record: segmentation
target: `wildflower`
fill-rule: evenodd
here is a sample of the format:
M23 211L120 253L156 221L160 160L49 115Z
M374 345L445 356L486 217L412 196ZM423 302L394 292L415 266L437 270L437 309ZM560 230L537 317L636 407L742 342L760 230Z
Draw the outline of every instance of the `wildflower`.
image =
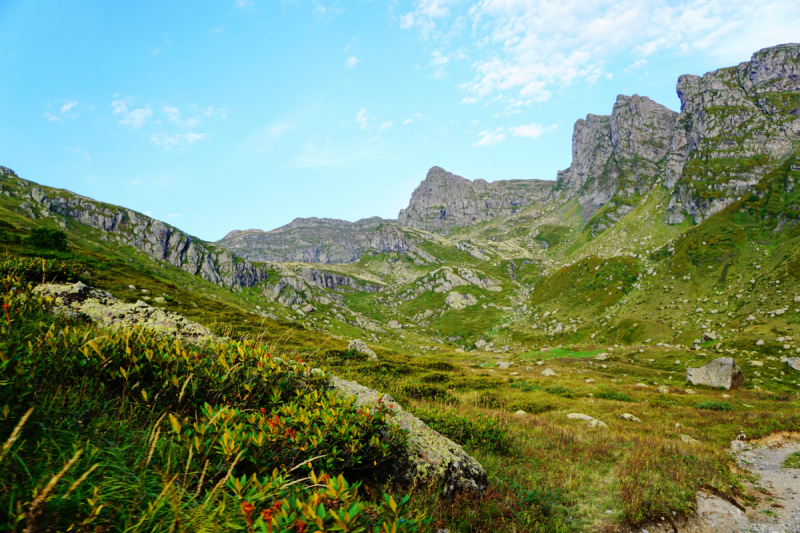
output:
M249 527L252 531L252 514L255 509L252 503L247 501L243 501L241 506Z

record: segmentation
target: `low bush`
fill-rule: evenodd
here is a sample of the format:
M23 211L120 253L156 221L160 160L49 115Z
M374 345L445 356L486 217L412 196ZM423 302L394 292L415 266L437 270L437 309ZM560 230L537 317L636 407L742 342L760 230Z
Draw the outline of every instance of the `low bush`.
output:
M698 409L718 411L725 411L725 412L734 410L734 407L729 403L721 401L715 400L710 400L695 404L694 408Z
M474 413L468 417L446 410L441 410L422 408L414 409L415 415L435 430L462 445L505 455L511 452L511 437L508 432L500 428L498 419L478 413Z
M635 400L625 393L618 392L612 391L602 391L594 394L594 398L609 400L625 402L635 402Z
M402 385L399 389L399 393L405 397L420 400L437 401L447 403L458 403L458 399L447 389L443 387L429 383L419 382L411 382Z
M26 282L35 282L39 283L50 282L75 282L79 280L84 268L82 264L76 261L67 261L34 257L10 257L0 261L0 278L11 276Z
M575 398L576 394L571 390L565 387L556 385L554 386L549 386L545 388L545 392L558 396L570 399Z
M510 387L521 390L525 392L528 392L542 390L540 386L536 384L527 381L521 380L522 381L517 381L511 384Z
M275 356L255 341L229 342L200 347L164 337L150 330L102 330L50 314L48 300L36 296L21 279L8 276L0 282L4 313L0 317L0 442L7 443L0 457L0 510L10 531L119 530L138 531L255 529L259 531L328 531L347 524L348 530L417 532L425 522L407 509L408 498L397 499L380 491L363 501L358 486L342 478L355 472L367 478L404 446L404 432L389 422L392 412L384 406L369 410L354 408L352 401L327 390L328 378L301 361Z
M506 407L508 411L514 412L521 410L529 414L539 414L557 409L554 405L546 403L532 401L526 400L518 401L510 402Z
M787 456L781 466L783 468L800 469L800 452L795 452Z
M60 230L45 228L35 228L30 231L27 241L28 244L36 248L46 250L67 251L67 234Z

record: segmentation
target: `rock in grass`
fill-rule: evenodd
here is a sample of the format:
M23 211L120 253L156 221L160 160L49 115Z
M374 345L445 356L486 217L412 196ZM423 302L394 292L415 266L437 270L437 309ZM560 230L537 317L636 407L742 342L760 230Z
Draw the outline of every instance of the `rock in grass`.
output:
M528 413L523 410L518 410L514 412L514 416L520 418L526 418Z
M548 368L541 372L542 377L543 376L550 377L556 376L556 374L552 369Z
M594 417L581 413L574 412L576 413L571 413L567 414L567 419L578 420L591 421L595 419L594 418Z
M368 356L371 360L377 360L378 358L374 351L370 349L364 341L359 339L356 339L349 342L348 349Z
M134 304L120 302L111 294L78 282L74 284L41 284L33 290L37 294L54 299L53 311L59 314L76 317L83 316L102 327L143 327L163 335L180 338L190 342L202 344L215 340L215 336L205 327L182 316L157 307L153 307L142 301L138 301Z
M348 397L354 397L356 406L375 407L380 399L384 404L393 406L394 416L391 421L408 432L406 447L399 455L394 457L388 472L399 485L409 486L418 483L431 486L441 483L446 493L472 492L481 492L487 487L487 476L482 466L459 445L430 428L423 422L406 411L390 397L356 383L335 377L331 378L331 388Z
M593 428L607 428L608 426L607 424L599 420L595 419L594 419L590 421L589 420L588 427Z
M698 444L701 442L700 441L688 435L684 434L680 434L679 437L683 442L693 444Z
M800 371L800 357L794 357L796 358L792 358L788 359L787 364L793 369L797 371Z
M724 357L714 360L700 368L691 368L687 369L687 381L694 385L704 385L714 387L729 389L737 389L744 386L744 375L742 371L736 364L732 358Z
M469 294L462 294L454 291L449 293L445 300L445 304L446 304L455 310L460 310L478 303L478 300L473 296Z
M670 390L668 386L663 385L659 387L655 390L660 394L666 394L670 392Z
M642 421L637 417L629 413L624 413L618 417L622 419L633 422L641 423Z

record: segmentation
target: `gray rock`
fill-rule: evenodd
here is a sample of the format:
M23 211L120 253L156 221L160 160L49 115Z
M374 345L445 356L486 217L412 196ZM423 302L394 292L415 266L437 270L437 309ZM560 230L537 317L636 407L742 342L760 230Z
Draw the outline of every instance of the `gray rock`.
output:
M374 351L370 349L364 341L359 339L356 339L349 342L348 346L348 350L352 350L358 353L364 354L368 356L371 360L377 360L378 358Z
M556 374L552 369L548 368L541 372L542 377L543 376L548 377L552 377L556 376Z
M641 420L637 417L629 413L623 413L623 414L618 417L618 418L633 422L641 423Z
M717 531L737 531L740 526L747 526L750 522L744 512L732 504L720 498L710 494L702 492L697 492L697 515L700 520L713 523Z
M743 387L745 379L742 371L736 364L732 358L725 357L714 360L700 368L688 368L686 380L693 385L703 385L728 389L737 389Z
M445 300L445 304L446 304L455 310L460 310L478 303L478 300L470 294L462 294L454 291L449 293Z
M401 455L393 459L390 469L395 481L408 486L417 483L427 486L434 486L440 482L445 493L470 492L482 492L488 484L484 468L459 445L430 428L424 423L406 411L391 398L353 382L332 376L331 387L341 394L355 398L355 406L375 407L380 398L384 404L392 405L395 413L392 422L408 432L407 445Z
M537 180L517 180L497 181L489 183L479 178L473 182L437 167L432 167L426 177L412 194L408 207L399 212L398 223L405 226L446 234L456 226L469 226L501 216L507 216L517 208L548 200L553 187L553 181Z
M792 358L789 358L787 361L788 366L793 369L797 371L800 371L800 357L796 357Z
M392 319L394 320L390 320L387 324L387 326L393 329L402 329L402 327L403 327L399 321Z

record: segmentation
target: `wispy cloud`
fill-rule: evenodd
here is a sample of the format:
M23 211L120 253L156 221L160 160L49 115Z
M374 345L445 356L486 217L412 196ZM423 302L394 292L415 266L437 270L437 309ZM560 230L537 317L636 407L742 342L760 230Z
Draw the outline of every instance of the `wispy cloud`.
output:
M362 129L366 130L368 128L368 124L367 109L361 108L357 115L355 120L358 125Z
M535 123L509 128L509 130L514 136L527 137L535 139L543 134L557 129L557 125L545 126Z
M499 128L493 132L484 131L480 133L481 139L472 145L474 147L481 147L488 146L500 143L506 141L506 135L502 132L504 128Z
M68 113L79 103L76 101L73 101L63 104L60 110L62 114L64 113Z
M89 154L84 150L78 147L69 147L68 150L74 154L86 160L87 162L91 160L91 158Z
M135 129L141 128L153 114L152 108L147 107L130 110L128 106L132 103L132 99L128 98L122 98L111 102L113 114L122 116L118 123L129 126Z
M359 63L359 59L355 56L351 56L346 59L345 63L348 69L349 68L353 68Z
M743 61L755 50L780 43L797 41L797 22L800 18L800 4L794 0L476 0L465 2L454 0L417 0L412 10L399 17L401 29L418 31L421 40L438 43L429 67L439 68L450 55L455 36L465 33L458 29L459 19L468 18L471 24L472 77L458 85L468 94L460 100L466 105L501 94L515 94L521 99L537 103L548 101L554 93L577 83L592 84L609 77L609 70L625 60L629 70L645 65L648 57L658 53L713 56L722 61Z
M150 136L151 142L166 150L171 150L175 148L185 148L204 138L204 134L195 133L189 132L191 133L177 134L155 133Z
M378 131L384 131L392 128L393 124L393 121L385 121L387 122L382 122L378 128Z
M168 218L180 218L181 216L180 214L176 214L172 213L167 215Z
M405 125L413 123L413 119L411 118L407 118L403 123L403 125Z
M254 5L254 4L253 0L234 0L234 3L235 7L242 9L250 7Z

